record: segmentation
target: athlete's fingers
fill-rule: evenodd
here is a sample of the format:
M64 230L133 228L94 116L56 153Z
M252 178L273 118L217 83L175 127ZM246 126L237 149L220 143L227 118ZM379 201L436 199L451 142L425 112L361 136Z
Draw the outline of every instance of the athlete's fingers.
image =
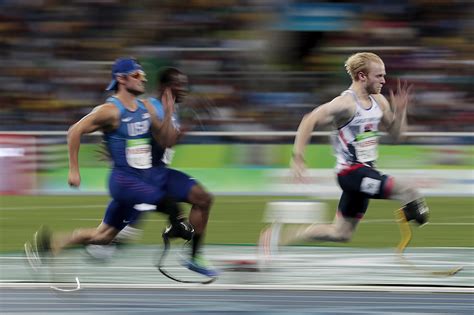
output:
M79 187L81 182L81 178L79 173L73 171L69 171L71 172L68 175L68 184L72 187Z
M407 104L410 96L410 93L412 85L410 83L410 85L405 81L406 82L405 91L405 101Z
M69 180L68 183L70 187L72 187L76 188L80 186L80 180L78 181L73 180Z
M170 87L168 90L168 95L170 102L171 105L173 105L175 100L175 96L172 93L172 91Z
M401 81L398 77L397 82L397 90L399 94L401 90Z
M167 104L165 105L169 105L170 97L170 88L166 88L165 91L165 96L166 102Z
M299 171L295 171L291 177L291 181L296 184L305 182L304 181L304 178L303 174Z
M170 88L166 88L165 93L166 106L169 106L170 104L170 98L171 100L170 93Z
M166 88L164 93L165 99L165 103L164 105L166 110L171 111L175 110L174 109L173 107L174 105L174 99L172 93L171 88Z
M409 84L411 85L407 88L409 89L408 94L407 102L409 102L413 101L414 96L413 91L414 93L414 86L413 84Z
M292 181L295 183L305 183L309 182L305 176L306 172L306 167L303 165L295 165L292 170Z
M406 82L405 80L405 94L408 100L408 97L410 93L411 88L411 84L408 84L407 80Z

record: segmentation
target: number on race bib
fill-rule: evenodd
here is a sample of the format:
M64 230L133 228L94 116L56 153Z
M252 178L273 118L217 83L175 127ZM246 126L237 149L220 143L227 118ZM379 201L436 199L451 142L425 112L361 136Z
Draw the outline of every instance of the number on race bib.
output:
M126 149L126 158L127 162L131 167L139 169L146 169L151 168L152 164L151 146L148 139L128 139Z
M360 134L356 136L356 138L354 142L354 146L356 153L357 160L362 163L375 161L378 157L378 136L376 132L371 131L365 132Z

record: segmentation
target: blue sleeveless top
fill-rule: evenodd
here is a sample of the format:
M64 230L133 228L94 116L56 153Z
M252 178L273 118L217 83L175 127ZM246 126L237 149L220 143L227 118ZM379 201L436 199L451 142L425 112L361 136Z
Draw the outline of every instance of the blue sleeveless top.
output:
M138 106L136 110L132 112L125 107L117 97L110 97L105 101L113 104L120 110L120 124L118 128L110 132L104 132L104 139L115 168L123 168L136 170L139 169L147 169L151 168L151 144L152 142L150 114L142 102L137 99L136 103Z
M166 148L164 148L158 143L155 142L157 141L152 141L152 162L153 166L161 166L166 164L163 162L163 158L165 154ZM164 109L162 104L160 100L159 100L155 98L151 97L147 99L151 102L150 103L154 106L157 115L160 120L163 120L164 116ZM173 114L172 121L175 127L175 128L179 129L179 122L175 114Z

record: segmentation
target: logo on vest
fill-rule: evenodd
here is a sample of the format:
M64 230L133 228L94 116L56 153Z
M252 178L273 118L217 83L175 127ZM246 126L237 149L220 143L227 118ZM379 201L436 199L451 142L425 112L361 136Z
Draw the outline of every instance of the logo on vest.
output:
M129 136L136 136L145 134L148 132L149 132L150 127L150 123L148 120L144 120L144 121L135 122L127 124L127 128Z

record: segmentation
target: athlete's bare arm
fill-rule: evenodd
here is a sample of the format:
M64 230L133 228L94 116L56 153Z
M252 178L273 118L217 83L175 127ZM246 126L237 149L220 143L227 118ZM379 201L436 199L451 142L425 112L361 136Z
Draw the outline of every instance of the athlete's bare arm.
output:
M70 186L78 187L81 181L80 176L78 158L81 135L99 131L104 131L116 129L119 125L120 113L116 106L110 103L106 103L96 107L79 121L69 128L67 137L69 157L69 169L68 182Z
M334 98L331 102L323 104L304 116L298 128L293 149L293 156L291 164L296 176L300 177L305 168L304 157L304 153L306 146L311 138L311 134L313 130L325 127L331 125L335 127L341 126L350 120L355 115L355 106L352 99L348 94Z
M406 118L407 107L410 100L412 85L409 85L404 81L403 86L399 79L395 93L390 89L390 104L388 101L382 94L374 95L377 102L381 107L383 112L382 123L392 138L398 141L406 130L407 125Z
M180 136L180 132L173 124L172 118L174 111L174 107L175 97L172 96L171 89L167 88L164 92L162 100L163 107L164 111L164 116L163 120L158 119L155 108L150 103L148 100L143 100L145 106L151 115L153 137L161 146L165 148L174 146L177 142Z

